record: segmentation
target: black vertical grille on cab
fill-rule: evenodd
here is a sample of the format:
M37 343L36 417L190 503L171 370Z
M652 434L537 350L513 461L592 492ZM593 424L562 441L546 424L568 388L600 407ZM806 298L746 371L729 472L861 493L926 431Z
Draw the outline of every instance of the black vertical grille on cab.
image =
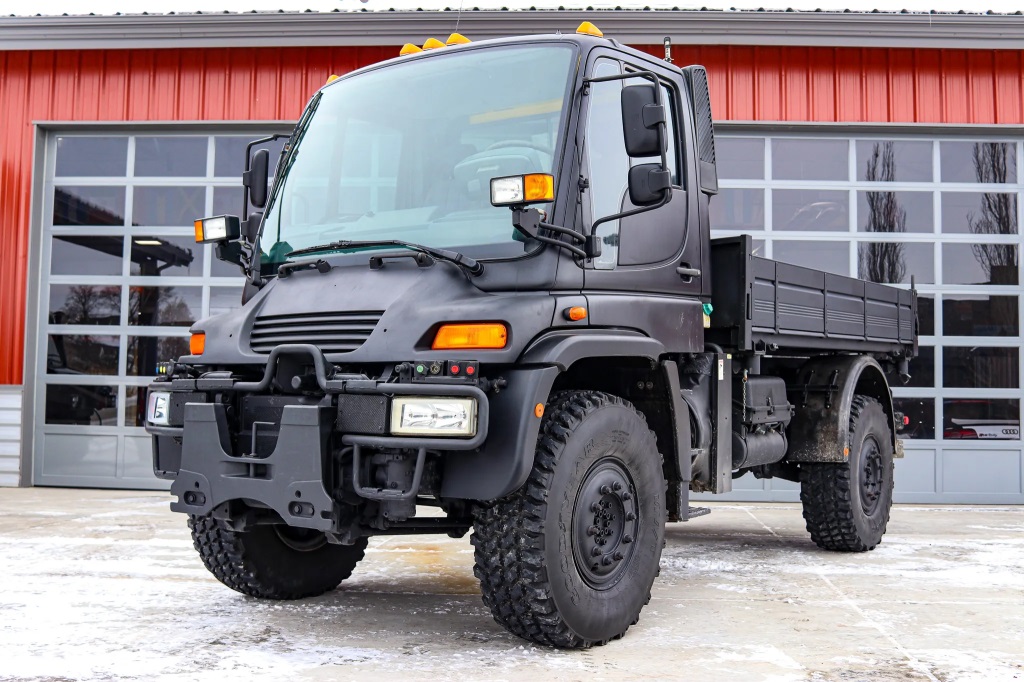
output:
M683 71L689 82L692 98L692 104L697 134L697 142L698 162L700 166L700 181L702 192L715 195L718 191L718 183L714 136L714 129L706 70L702 66L694 65L683 68Z
M326 312L257 316L250 338L250 347L254 352L268 354L278 345L303 343L317 346L325 353L349 352L358 349L370 335L383 315L383 311L352 311L348 312Z

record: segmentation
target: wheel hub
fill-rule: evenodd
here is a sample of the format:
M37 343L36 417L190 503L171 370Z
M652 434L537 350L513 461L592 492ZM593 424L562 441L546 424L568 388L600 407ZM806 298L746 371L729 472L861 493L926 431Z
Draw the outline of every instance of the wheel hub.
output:
M596 589L609 589L623 575L633 553L640 526L636 501L636 491L628 472L618 460L606 459L595 464L586 475L579 489L574 510L573 554L579 573L588 584Z
M308 552L317 550L327 544L326 536L322 532L311 529L292 527L279 524L272 526L280 540L288 547L296 551L303 552Z
M880 448L873 437L867 437L862 445L861 458L861 480L860 493L862 505L865 514L869 516L873 514L877 508L881 497L884 483L884 475Z

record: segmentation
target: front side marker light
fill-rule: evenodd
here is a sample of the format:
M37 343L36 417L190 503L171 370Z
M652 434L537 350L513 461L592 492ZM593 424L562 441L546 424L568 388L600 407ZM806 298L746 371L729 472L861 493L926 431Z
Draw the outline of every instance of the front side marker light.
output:
M189 346L191 355L202 355L205 349L205 333L193 333L190 338Z
M240 221L237 216L224 215L194 220L195 240L198 243L233 241L240 238Z
M505 325L501 323L477 323L475 324L445 324L437 331L432 346L432 350L477 349L504 349L508 339L508 331Z
M535 173L523 175L494 178L490 181L491 203L495 206L511 206L538 203L547 203L554 200L554 179L552 175Z
M146 418L148 423L160 426L167 426L169 423L169 412L170 394L166 392L155 392L151 391L148 395L147 402L147 411Z
M471 437L477 433L477 405L475 400L470 398L397 397L392 401L391 414L391 431L392 435L447 436Z

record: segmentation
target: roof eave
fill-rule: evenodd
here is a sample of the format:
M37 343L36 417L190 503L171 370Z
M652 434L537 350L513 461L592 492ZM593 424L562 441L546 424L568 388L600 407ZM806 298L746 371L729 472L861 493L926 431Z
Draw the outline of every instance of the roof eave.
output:
M999 15L878 13L684 11L676 10L508 11L481 10L462 12L458 31L475 39L571 31L583 18L598 24L606 35L626 44L658 44L668 35L674 44L798 46L903 47L907 48L1024 49L1024 15ZM366 46L397 45L434 35L444 37L456 28L456 11L392 11L388 12L271 13L88 16L0 17L0 50L172 48L296 46Z

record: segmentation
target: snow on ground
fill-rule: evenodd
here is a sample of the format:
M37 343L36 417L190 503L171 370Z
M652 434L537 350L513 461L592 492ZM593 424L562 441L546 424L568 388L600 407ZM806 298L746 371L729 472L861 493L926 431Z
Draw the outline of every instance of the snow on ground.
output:
M261 602L238 595L214 581L193 552L183 517L169 513L164 495L37 490L0 492L0 680L158 680L435 679L513 680L535 679L842 680L1024 680L1024 514L1018 509L896 508L886 540L873 552L849 555L820 552L808 541L795 505L718 505L711 516L668 527L661 575L639 623L620 642L583 652L552 651L517 640L495 624L479 599L468 541L435 536L376 538L353 578L331 594L299 602Z

